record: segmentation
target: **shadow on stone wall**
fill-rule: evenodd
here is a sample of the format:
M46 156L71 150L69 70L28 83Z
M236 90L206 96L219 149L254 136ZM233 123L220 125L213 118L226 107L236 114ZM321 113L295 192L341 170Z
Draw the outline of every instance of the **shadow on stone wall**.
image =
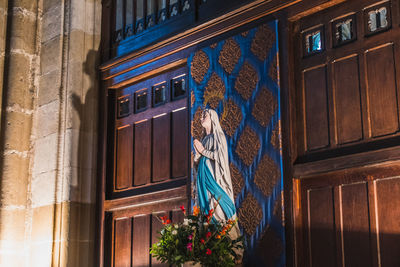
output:
M90 86L86 93L81 95L74 93L71 96L72 105L74 110L79 116L80 125L77 139L73 138L74 142L70 144L79 146L75 148L71 147L71 151L77 151L77 162L76 177L77 181L70 187L72 200L70 206L70 217L69 232L70 236L73 240L70 244L73 246L68 249L68 266L94 266L95 252L96 247L94 243L96 230L96 180L97 174L97 143L98 107L98 73L97 69L99 62L99 51L91 50L87 53L85 62L82 65L82 70L87 77L82 78L85 89L85 79L90 82Z

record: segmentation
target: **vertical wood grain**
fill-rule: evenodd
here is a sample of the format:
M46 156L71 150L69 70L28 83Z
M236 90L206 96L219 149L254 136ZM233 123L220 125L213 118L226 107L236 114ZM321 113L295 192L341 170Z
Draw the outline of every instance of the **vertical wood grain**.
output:
M377 217L378 247L379 246L381 266L400 266L400 257L398 256L400 251L400 196L400 178L391 178L389 179L384 179L376 181L376 206L375 206Z
M161 181L170 178L170 147L171 143L170 138L170 113L165 113L167 114L160 115L153 118L153 139L152 173L152 181L155 182Z
M142 215L133 217L133 231L132 254L132 267L138 267L149 266L150 258L149 250L150 246L150 215Z
M303 75L304 83L304 92L305 100L304 98L305 114L305 127L307 150L312 150L325 147L329 145L329 134L328 113L326 67L325 65L319 67L304 71Z
M174 178L188 176L188 115L188 111L186 108L178 111L172 112L172 161L172 177Z
M375 137L390 134L396 132L399 128L397 104L396 84L395 75L394 57L393 44L391 43L372 49L365 51L367 78L367 90L371 131L373 137Z
M149 120L146 120L141 122L135 123L135 139L134 144L135 142L134 149L134 178L133 182L134 186L146 184L150 182L151 170L151 124Z
M131 186L132 176L133 151L132 149L133 145L133 127L130 125L128 125L117 129L117 157L115 183L115 189L119 190L127 188Z
M114 267L131 267L131 245L132 223L132 218L121 218L116 220L115 219L114 236Z
M361 102L360 95L359 70L358 55L353 55L343 59L337 60L332 63L333 67L334 98L334 105L336 117L336 130L339 144L341 144L361 140L363 136Z
M341 208L342 238L344 262L344 266L366 266L364 267L372 266L370 240L370 230L367 183L361 183L351 184L340 186L342 203Z
M336 266L335 224L334 220L333 191L332 187L326 187L324 188L308 190L308 228L309 242L310 266L321 266L332 267Z

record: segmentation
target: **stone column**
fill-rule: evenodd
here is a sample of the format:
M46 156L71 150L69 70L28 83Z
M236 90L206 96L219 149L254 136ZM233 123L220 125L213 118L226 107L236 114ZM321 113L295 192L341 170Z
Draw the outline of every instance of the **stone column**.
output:
M35 266L41 267L54 266L88 267L93 265L94 255L96 158L97 140L98 102L97 68L96 70L100 38L101 14L101 0L13 0L13 1L0 1L0 86L5 92L3 122L1 131L0 194L0 266L14 267ZM5 21L8 13L9 17L6 31ZM7 8L7 2L12 5Z
M47 251L52 251L51 266L93 266L94 255L96 158L97 140L97 100L98 90L96 76L97 71L96 66L100 40L101 0L45 0L43 4L43 19L41 45L41 68L37 107L34 122L35 150L32 174L32 206L33 214L32 233L35 249L34 255ZM38 258L37 266L41 266Z
M38 0L10 0L8 8L5 0L0 3L0 55L1 87L5 92L2 102L3 106L1 138L0 157L1 161L0 172L0 266L26 266L29 262L29 256L30 246L28 241L30 237L30 183L30 169L32 149L32 141L31 136L33 111L37 89L35 82L36 73L38 69L38 56L37 38L39 13L38 12ZM4 35L5 24L7 27L7 36ZM3 41L7 39L6 46ZM5 18L8 14L7 23Z
M4 78L3 80L4 70L5 48L6 44L6 40L7 20L7 15L8 1L1 1L0 4L0 119L1 117L1 108L2 100L3 86ZM0 126L0 130L1 132L1 128Z

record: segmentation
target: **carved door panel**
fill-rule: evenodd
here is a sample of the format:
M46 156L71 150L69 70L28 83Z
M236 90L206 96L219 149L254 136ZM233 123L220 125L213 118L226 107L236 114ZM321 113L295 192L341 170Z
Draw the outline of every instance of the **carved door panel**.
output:
M399 74L400 52L399 1L364 1L359 0L346 2L302 18L293 23L294 71L296 121L293 120L296 154L293 159L294 180L293 185L293 215L295 224L296 266L400 266L399 259L393 251L399 251L399 225L400 211L392 205L399 205L400 165L391 156L399 139ZM372 167L374 162L391 162Z
M178 206L188 204L187 190L189 170L189 144L187 93L187 67L183 64L170 69L163 69L161 73L153 74L149 78L136 81L122 87L109 89L108 94L108 131L107 166L104 207L104 266L120 267L143 266L164 266L150 257L149 250L151 244L155 242L162 225L158 217L166 215L173 221L178 221L183 218Z
M377 147L392 146L398 143L400 131L399 86L398 82L400 57L400 41L398 37L400 33L398 10L399 6L398 1L378 1L374 0L364 1L358 0L340 4L296 21L293 28L296 95L296 113L298 117L296 121L297 161L301 163L371 150Z
M298 179L294 180L294 210L295 214L297 266L400 266L400 260L397 254L400 249L400 212L398 208L400 204L400 180L399 176L400 170L400 163L393 163L376 167L356 168Z

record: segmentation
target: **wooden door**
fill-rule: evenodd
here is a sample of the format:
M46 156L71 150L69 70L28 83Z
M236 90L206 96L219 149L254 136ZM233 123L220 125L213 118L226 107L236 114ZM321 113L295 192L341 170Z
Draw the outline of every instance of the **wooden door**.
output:
M162 226L159 217L167 215L174 223L183 219L183 215L179 208L180 205L187 206L188 200L187 193L189 162L188 110L186 93L187 89L187 68L185 64L175 65L170 68L156 69L145 79L141 78L117 88L108 88L107 119L107 167L104 197L104 266L120 267L143 266L164 266L150 256L149 251L151 244L157 241L158 232Z
M400 36L399 1L375 1L355 0L345 2L299 19L292 24L294 75L294 92L292 124L294 129L292 149L296 152L293 158L293 214L295 226L296 266L400 266L398 254L400 250L399 229L400 209L396 208L400 201L398 191L400 187L399 149L398 144L400 135L399 90Z
M400 266L400 259L398 255L400 248L400 212L399 208L400 202L400 163L391 163L378 166L357 168L306 177L294 180L295 199L294 206L296 217L295 225L297 233L297 266Z

